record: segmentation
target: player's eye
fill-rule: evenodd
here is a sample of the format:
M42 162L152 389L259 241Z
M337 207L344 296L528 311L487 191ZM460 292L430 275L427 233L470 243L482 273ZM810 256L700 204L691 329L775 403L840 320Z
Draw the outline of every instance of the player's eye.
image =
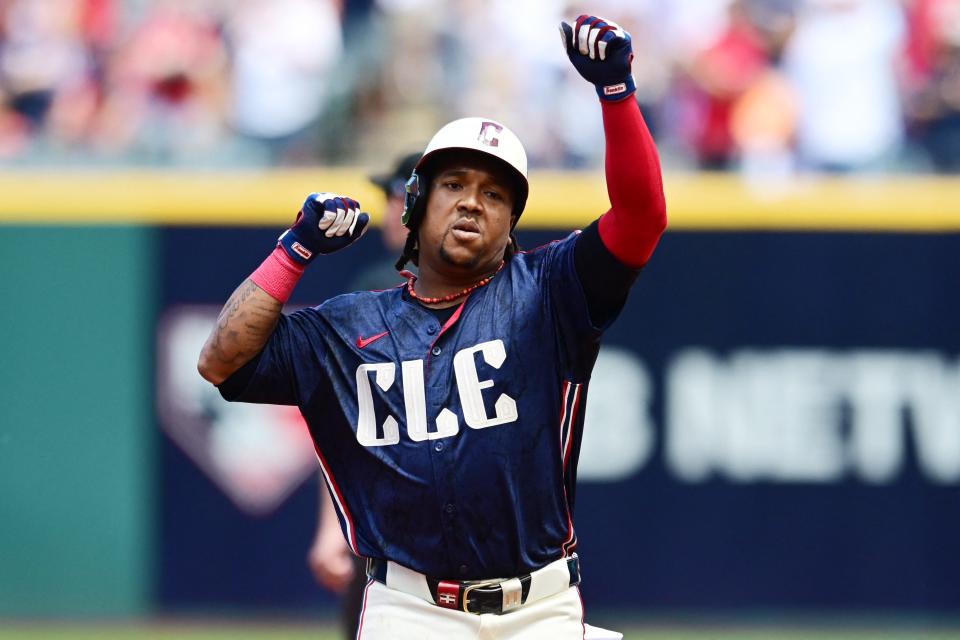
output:
M484 192L489 198L494 200L499 201L503 200L503 196L500 192L493 190L488 190Z
M451 190L457 191L463 188L459 182L451 180L444 183L445 187Z

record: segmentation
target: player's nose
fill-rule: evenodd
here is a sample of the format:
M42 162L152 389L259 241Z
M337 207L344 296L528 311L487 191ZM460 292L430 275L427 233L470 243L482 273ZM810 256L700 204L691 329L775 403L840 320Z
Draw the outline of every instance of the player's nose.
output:
M480 189L476 186L466 186L461 192L461 196L458 202L458 210L465 211L478 212L482 211L482 201L480 197Z

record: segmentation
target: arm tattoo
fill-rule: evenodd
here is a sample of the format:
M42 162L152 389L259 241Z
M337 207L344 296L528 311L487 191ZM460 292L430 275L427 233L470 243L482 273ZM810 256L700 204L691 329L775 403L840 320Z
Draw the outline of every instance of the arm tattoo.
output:
M208 338L201 355L201 362L212 376L220 380L225 379L251 359L263 348L276 326L282 310L282 303L271 297L248 278L235 290L222 309L216 325Z

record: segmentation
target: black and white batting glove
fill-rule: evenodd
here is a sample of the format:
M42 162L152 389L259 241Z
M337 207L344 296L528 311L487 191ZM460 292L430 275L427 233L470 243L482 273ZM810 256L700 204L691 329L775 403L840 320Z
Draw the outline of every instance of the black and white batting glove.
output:
M573 25L561 21L560 29L565 50L571 62L582 77L595 85L599 97L604 100L617 101L633 94L636 89L635 82L631 72L631 64L633 59L631 35L615 23L595 16L580 15Z
M300 264L307 265L319 254L329 254L347 247L363 235L370 221L367 213L361 212L359 203L351 198L331 193L312 193L306 199L293 225L278 238L278 245L282 247L291 259Z

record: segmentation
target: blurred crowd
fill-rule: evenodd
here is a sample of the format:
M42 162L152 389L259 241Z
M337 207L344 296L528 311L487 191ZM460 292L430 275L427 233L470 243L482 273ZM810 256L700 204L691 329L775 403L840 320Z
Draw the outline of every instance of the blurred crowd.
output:
M614 19L633 34L639 102L657 138L668 169L727 169L762 178L801 172L960 172L960 0L595 0L591 2L490 0L0 0L0 163L7 166L95 165L254 166L322 163L372 165L422 144L439 125L454 117L483 114L502 120L520 133L535 166L565 168L596 167L602 162L602 129L593 89L576 75L562 54L556 24L585 11Z

